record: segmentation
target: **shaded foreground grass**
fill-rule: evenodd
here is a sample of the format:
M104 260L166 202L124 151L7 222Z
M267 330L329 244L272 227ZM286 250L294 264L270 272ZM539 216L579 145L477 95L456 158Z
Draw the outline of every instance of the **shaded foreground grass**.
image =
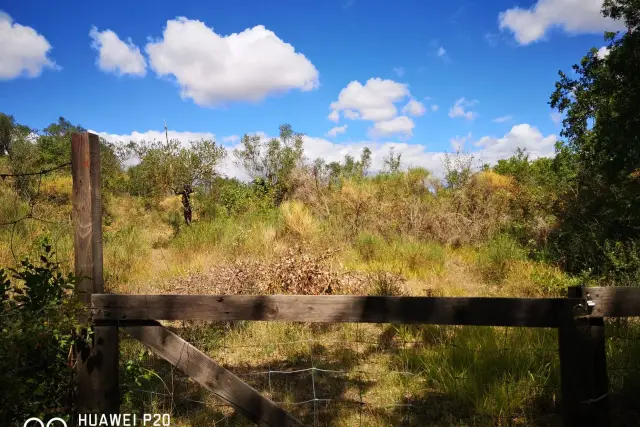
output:
M235 322L222 325L191 324L178 331L185 338L270 398L280 403L308 425L355 425L376 426L399 425L545 425L558 419L556 401L559 385L556 335L554 331L515 328L412 326L357 324L327 325L256 322ZM204 407L181 410L176 406L175 419L185 425L218 425L201 418L210 408ZM171 383L169 367L151 357L146 361L163 373L165 385ZM187 399L196 400L208 399L209 392L193 388ZM167 397L155 397L153 405L167 405ZM245 425L234 417L229 425ZM155 387L165 387L161 382L156 382ZM182 388L190 381L181 380Z

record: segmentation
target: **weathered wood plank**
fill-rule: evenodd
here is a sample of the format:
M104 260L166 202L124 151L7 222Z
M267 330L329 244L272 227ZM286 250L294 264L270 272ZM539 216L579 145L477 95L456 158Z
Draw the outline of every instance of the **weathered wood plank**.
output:
M585 289L587 298L591 299L595 304L592 311L591 316L596 317L625 317L640 316L640 287L590 287Z
M251 320L318 322L409 323L418 324L471 325L517 326L536 327L556 327L559 323L559 314L568 307L577 304L580 300L538 298L534 299L508 298L460 298L420 297L275 295L265 296L231 295L105 295L92 296L92 307L94 319L101 321L153 320L210 320L214 321Z
M90 297L93 292L93 284L91 278L93 274L92 251L91 185L90 180L90 155L88 133L77 133L72 135L72 205L72 214L74 229L74 260L75 274L77 278L76 287L76 293L78 297L88 308L91 304Z
M144 325L132 325L124 326L125 330L131 335L154 350L157 354L182 371L203 386L227 402L252 421L264 426L304 426L300 422L270 400L266 398L239 378L219 365L202 352L157 322L149 322Z
M605 427L609 425L608 383L603 318L583 317L575 317L573 311L566 311L558 330L560 363L561 371L562 406L564 425L569 426L601 426ZM579 287L573 287L568 290L568 298L583 298L585 290Z

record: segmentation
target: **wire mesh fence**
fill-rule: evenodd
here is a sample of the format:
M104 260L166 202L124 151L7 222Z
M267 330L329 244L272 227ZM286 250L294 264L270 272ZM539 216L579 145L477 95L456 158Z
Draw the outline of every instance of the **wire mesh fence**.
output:
M620 425L640 425L640 401L638 397L640 393L640 317L630 317L629 318L607 319L605 323L605 335L607 354L607 368L609 379L609 390L612 413L613 418L618 421Z
M343 425L365 426L482 425L544 425L559 419L558 398L560 392L557 336L554 330L516 328L350 324L305 324L262 322L229 322L214 324L180 322L174 325L181 336L306 424L312 426ZM154 368L162 380L154 381L155 387L134 388L147 397L147 404L173 408L176 425L189 425L196 420L203 425L251 425L207 391L201 389L172 369L169 365L151 356L144 361ZM124 352L140 346L124 339L122 346ZM220 417L211 416L205 421L199 417L212 412Z
M72 195L66 193L70 188L71 176L69 172L71 163L60 164L60 165L33 170L20 171L9 173L0 173L0 232L3 238L7 238L9 243L6 248L3 244L1 250L9 249L9 254L0 254L0 259L4 264L11 260L16 263L25 255L30 254L31 250L40 250L37 246L41 243L43 236L48 236L54 245L70 243L71 211L70 200ZM63 252L70 252L71 244L67 244L67 250ZM45 227L41 230L37 230L39 224Z

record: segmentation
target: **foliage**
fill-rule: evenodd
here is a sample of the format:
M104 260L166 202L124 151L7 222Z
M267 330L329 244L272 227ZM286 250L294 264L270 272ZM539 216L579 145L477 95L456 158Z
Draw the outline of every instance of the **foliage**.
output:
M399 172L401 164L401 153L395 154L395 150L393 146L390 147L388 155L383 159L384 167L383 171L387 173L392 174Z
M598 57L596 49L592 49L573 70L577 77L572 77L562 72L551 97L551 106L566 114L562 135L566 140L560 148L565 157L574 157L576 183L562 195L563 202L558 206L559 228L554 237L554 243L561 261L568 270L575 272L591 269L592 274L612 273L617 267L613 266L611 247L618 247L618 242L633 251L637 250L640 237L640 136L637 130L640 126L640 76L636 71L640 66L640 11L637 0L606 0L603 6L603 15L623 20L627 28L626 33L606 33L605 38L608 43L609 54L603 58ZM639 258L637 253L630 256L629 260ZM640 269L640 263L631 268ZM621 284L627 279L620 277Z
M128 150L139 159L140 163L129 168L129 189L132 194L151 197L165 196L172 193L178 189L182 189L185 184L194 187L198 186L206 191L210 189L216 174L216 169L227 154L223 147L210 140L190 141L188 147L183 147L178 139L168 141L136 142L132 141L127 145Z
M485 280L496 283L502 282L507 276L514 261L523 260L525 254L515 241L507 235L499 234L486 245L480 249L477 259L477 265L480 272Z
M44 243L39 262L35 263L26 258L16 268L0 269L0 289L2 297L2 312L0 316L0 370L3 374L3 385L0 389L0 399L4 403L0 409L0 420L3 425L20 422L31 416L68 416L73 410L73 381L71 360L74 331L79 327L76 318L79 312L79 306L71 292L75 279L73 275L62 273L58 264L51 259L55 256L50 244Z
M15 121L14 117L0 112L0 157L10 154L13 148L13 144L15 140L23 140L28 136L31 131L27 126L21 125Z
M237 165L243 168L252 179L262 181L273 193L276 203L280 204L293 190L290 186L288 180L294 169L302 163L303 157L303 134L294 132L290 124L282 124L280 128L280 137L263 140L260 135L244 135L241 141L241 147L234 150Z

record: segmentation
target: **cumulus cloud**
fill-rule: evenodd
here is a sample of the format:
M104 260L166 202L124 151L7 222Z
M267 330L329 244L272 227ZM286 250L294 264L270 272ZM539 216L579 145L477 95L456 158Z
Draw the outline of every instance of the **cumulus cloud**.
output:
M348 125L346 124L342 126L340 126L334 127L327 132L326 136L333 137L337 136L339 134L345 133L347 129Z
M89 34L92 40L91 47L99 53L96 63L102 71L121 75L146 76L146 62L139 49L130 38L125 42L120 39L116 33L110 30L99 31L94 25Z
M512 120L513 116L511 115L506 115L508 116L504 116L498 117L492 120L493 122L497 123L501 123L506 122Z
M615 31L624 29L623 23L604 17L601 13L603 0L538 0L536 4L528 9L515 7L499 13L499 25L501 30L507 30L513 33L517 42L523 46L542 39L551 28L559 28L569 34L592 33L599 33L605 31Z
M234 143L240 140L240 137L237 135L229 135L231 136L226 136L222 138L223 142L228 143Z
M161 39L151 41L145 46L150 65L157 75L173 77L181 89L181 97L193 100L196 104L204 106L214 106L229 101L259 101L272 94L285 92L294 89L309 91L319 87L319 74L316 68L303 54L296 52L292 45L283 41L273 32L260 25L225 36L220 35L200 21L179 17L168 21Z
M426 111L424 104L414 99L412 99L403 107L402 112L404 114L408 114L416 117L424 115Z
M474 143L474 146L478 148L478 152L473 154L484 163L494 164L497 160L510 157L514 153L517 148L521 148L526 149L529 155L532 160L541 157L552 157L555 153L555 144L557 140L557 136L553 134L545 136L535 127L525 123L513 126L511 130L501 138L485 136Z
M439 177L443 177L444 171L443 163L446 153L442 151L429 151L424 144L410 144L393 140L383 141L367 140L345 143L335 143L323 138L304 136L304 155L309 161L320 157L329 162L343 160L345 155L358 157L365 146L372 150L372 171L377 172L384 168L383 160L390 148L394 147L395 152L402 155L402 167L425 167ZM554 147L557 137L552 134L545 136L535 127L528 124L520 124L515 126L501 138L486 136L471 144L471 135L452 138L451 142L462 141L475 158L474 166L478 167L484 163L495 164L499 159L511 157L517 148L526 148L532 160L539 157L551 157L555 154ZM146 132L133 132L129 134L115 134L91 131L112 142L121 142L164 139L164 132L151 130ZM247 174L235 165L232 150L238 147L237 143L227 147L228 154L218 171L227 176L249 181ZM177 139L186 144L189 140L215 139L215 134L206 132L180 132L169 130L169 139ZM252 135L257 135L264 139L268 139L266 132L256 132Z
M329 104L332 111L330 118L339 115L340 111L349 110L349 118L353 117L371 121L381 121L393 119L397 114L397 109L395 103L411 95L407 85L390 80L385 80L378 78L371 78L363 85L358 81L352 81L346 87L342 89L338 96L338 100Z
M0 80L7 80L25 76L30 78L39 77L45 68L57 69L59 68L54 61L49 58L48 53L52 48L47 39L31 27L26 26L13 22L13 19L7 14L1 11L0 12Z
M604 59L609 55L610 51L610 49L605 46L604 46L597 50L596 56L600 59Z
M401 134L407 136L412 136L412 131L415 126L414 122L408 116L399 116L392 119L375 122L373 127L369 131L369 135L374 138L389 136L395 134Z
M477 99L469 101L462 97L455 102L448 113L450 118L462 117L468 120L474 120L478 116L477 112L467 111L466 108L472 107L478 103Z

